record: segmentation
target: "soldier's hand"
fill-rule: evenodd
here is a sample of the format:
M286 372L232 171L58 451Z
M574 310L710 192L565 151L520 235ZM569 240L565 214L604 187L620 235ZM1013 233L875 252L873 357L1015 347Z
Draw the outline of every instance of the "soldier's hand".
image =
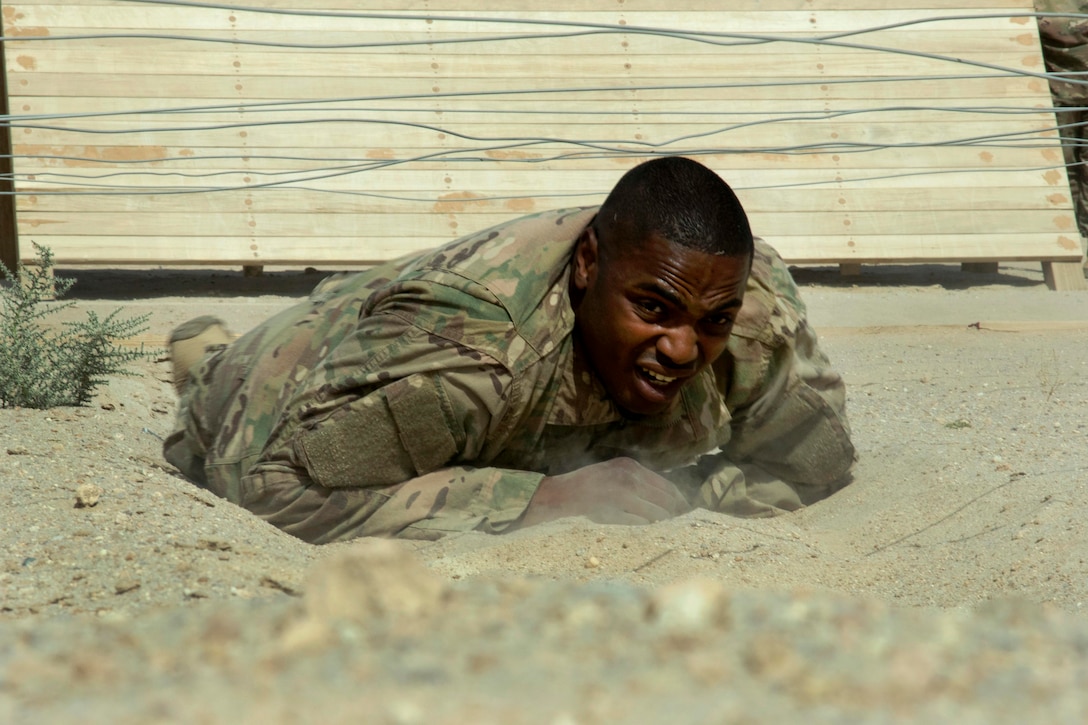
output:
M523 515L514 528L518 528L569 516L584 516L598 523L638 525L666 519L689 511L692 507L673 483L630 458L618 458L587 466L568 473L543 479Z

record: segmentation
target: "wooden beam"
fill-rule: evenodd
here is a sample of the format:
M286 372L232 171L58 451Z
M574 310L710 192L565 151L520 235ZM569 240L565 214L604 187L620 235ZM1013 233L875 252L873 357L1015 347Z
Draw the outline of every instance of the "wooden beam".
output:
M11 273L16 271L19 259L18 233L16 219L16 206L12 176L14 168L12 156L12 143L9 123L0 123L0 261ZM4 48L5 43L0 42L0 116L9 117L9 96ZM0 37L4 32L0 26ZM0 10L4 9L0 2Z
M1043 262L1042 266L1044 275L1044 280L1048 288L1054 291L1079 291L1088 290L1088 281L1085 277L1085 270L1082 264L1078 262L1067 262L1063 263Z

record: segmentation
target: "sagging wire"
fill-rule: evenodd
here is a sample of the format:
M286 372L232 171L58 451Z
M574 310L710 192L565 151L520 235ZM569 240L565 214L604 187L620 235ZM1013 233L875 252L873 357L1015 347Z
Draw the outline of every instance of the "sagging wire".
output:
M473 135L443 126L398 120L324 117L299 120L252 121L186 126L151 126L117 129L102 129L56 126L33 121L219 112L242 113L296 113L302 105L314 113L329 113L328 103L448 98L510 97L523 94L577 94L650 90L808 85L813 81L786 80L754 83L678 84L552 89L536 88L332 99L223 104L177 108L85 113L8 115L5 119L12 128L91 134L198 133L269 126L336 123L381 124L444 134L466 141L491 145L468 150L458 149L373 164L349 158L344 166L329 165L307 170L261 171L250 168L213 172L147 171L87 175L35 172L34 183L46 183L43 176L89 180L134 175L203 178L235 174L293 177L281 181L225 187L156 189L154 193L192 193L294 185L426 160L494 162L493 158L466 155L494 150L550 145L573 146L583 151L529 159L511 159L508 163L540 163L547 161L668 153L671 146L755 126L829 119L849 115L930 111L938 113L1039 114L1040 108L906 106L802 113L729 125L659 141ZM1018 13L920 18L882 26L808 37L743 33L692 32L648 27L525 18L510 18L397 13L363 13L289 10L173 0L124 0L135 3L287 15L366 19L386 19L576 27L570 32L384 42L377 44L305 44L173 35L104 33L73 36L15 36L7 41L48 41L139 38L319 49L435 45L439 41L479 43L578 37L601 34L643 34L716 45L759 44L772 42L817 44L838 48L910 55L987 70L992 73L859 79L819 79L820 84L914 81L940 78L969 80L1023 76L1050 79L1051 75L918 51L842 42L842 38L951 19L1035 17L1059 14ZM769 147L682 149L684 154L775 154L854 153L897 148L969 146L993 148L1021 148L1053 144L1056 125L1029 130L928 143L910 142L871 144L852 142L798 144ZM142 164L170 162L188 163L201 159L239 160L287 158L316 163L332 161L315 157L285 157L243 154L129 160L123 163ZM105 159L27 154L13 157L22 160L60 159L90 164L122 163ZM433 113L431 108L393 110L406 113ZM544 112L507 109L510 114L538 115ZM475 113L473 109L442 109L444 113ZM86 192L76 189L56 193L103 193L102 188ZM548 114L588 114L584 111L562 112L550 108ZM1088 81L1062 75L1063 82L1088 83ZM638 113L642 116L667 115L668 111ZM605 111L590 115L631 115ZM375 109L347 109L374 114ZM991 172L995 169L969 169L973 172ZM84 188L93 189L98 185L83 183Z

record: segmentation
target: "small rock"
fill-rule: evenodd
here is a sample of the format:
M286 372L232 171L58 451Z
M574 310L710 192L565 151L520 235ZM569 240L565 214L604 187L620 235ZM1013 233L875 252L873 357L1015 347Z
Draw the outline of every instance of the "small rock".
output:
M425 722L427 719L426 714L422 707L416 703L408 700L401 700L390 703L386 708L390 721L396 725L414 725Z
M94 484L85 483L77 487L75 508L86 508L95 506L98 502L104 490Z
M411 627L418 626L420 619L438 612L446 591L444 583L400 543L382 539L361 539L350 547L321 560L310 573L305 589L302 615L289 624L280 635L278 644L285 655L326 645L338 633L341 638L380 619L397 621Z
M588 569L594 569L599 568L600 564L600 560L595 556L590 556L587 560L584 566Z
M729 595L723 584L715 580L697 578L690 580L669 584L654 592L650 601L648 614L650 619L666 630L684 632L698 632L715 625L727 625L729 618Z
M423 565L403 544L383 539L363 539L356 544L319 562L312 571L304 595L306 610L311 617L321 620L342 620L362 625L373 619L393 616L414 619L432 614L439 609L445 588L441 580Z
M139 581L132 579L126 579L119 579L115 585L115 594L120 595L138 589L141 585Z

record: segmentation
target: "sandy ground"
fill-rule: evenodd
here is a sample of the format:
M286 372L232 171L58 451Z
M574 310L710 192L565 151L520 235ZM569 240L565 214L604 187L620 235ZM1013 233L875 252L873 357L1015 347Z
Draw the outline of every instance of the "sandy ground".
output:
M861 458L851 487L805 511L769 520L742 520L702 511L647 527L613 527L573 518L499 537L464 533L431 544L369 541L318 548L299 542L177 477L158 449L175 409L167 362L160 358L135 366L142 375L116 377L87 408L0 411L0 722L696 723L790 721L831 722L1082 722L1088 720L1088 567L1088 293L1050 293L1032 265L1006 265L996 274L965 274L952 266L868 268L860 280L844 280L830 267L795 271L823 344L848 383L850 414ZM233 271L74 270L76 309L151 314L147 342L160 344L173 326L199 313L219 314L239 333L306 294L322 274L285 271L250 280Z

